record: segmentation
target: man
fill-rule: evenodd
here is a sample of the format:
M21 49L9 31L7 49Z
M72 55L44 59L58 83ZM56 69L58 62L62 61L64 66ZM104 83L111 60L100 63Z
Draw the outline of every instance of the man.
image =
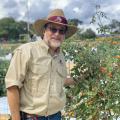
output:
M63 89L63 85L69 85L74 83L73 79L67 78L67 74L66 70L64 57L60 49L60 47L65 38L67 38L71 36L76 32L77 28L74 26L69 26L62 10L60 9L56 9L52 11L51 11L47 18L38 20L34 23L34 28L37 34L39 34L43 39L44 40L28 43L23 45L16 49L7 73L5 78L6 84L8 101L11 113L12 119L13 120L60 120L61 118L61 112L60 112L63 108L65 104L65 94Z

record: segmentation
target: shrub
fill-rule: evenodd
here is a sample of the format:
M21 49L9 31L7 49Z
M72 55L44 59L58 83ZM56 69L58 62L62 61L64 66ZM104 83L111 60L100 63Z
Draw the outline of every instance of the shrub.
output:
M78 44L65 43L63 47L63 50L67 59L73 60L75 65L71 71L71 75L77 83L74 87L68 87L66 91L67 97L66 112L66 116L67 116L71 115L68 113L72 112L77 119L88 120L96 120L100 119L111 120L120 116L120 64L120 60L119 45L114 45L109 42L99 42L101 43L97 43L92 46L88 44L87 43L83 46L77 43Z

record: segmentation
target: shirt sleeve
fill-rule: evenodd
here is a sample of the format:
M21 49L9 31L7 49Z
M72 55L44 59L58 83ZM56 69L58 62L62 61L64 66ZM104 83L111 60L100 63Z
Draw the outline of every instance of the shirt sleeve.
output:
M27 51L24 49L18 49L20 48L16 49L11 60L10 65L9 67L5 78L6 88L8 88L12 86L18 86L20 89L23 85L23 81L24 82L27 69L29 60L30 55L29 57L28 51Z

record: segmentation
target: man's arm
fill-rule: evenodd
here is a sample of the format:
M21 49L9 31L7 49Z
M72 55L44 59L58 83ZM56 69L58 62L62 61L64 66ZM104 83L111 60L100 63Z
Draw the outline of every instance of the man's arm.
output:
M20 120L20 114L19 101L19 88L17 86L14 86L7 88L7 94L8 102L11 114L12 118L12 120Z
M76 83L71 77L67 77L64 81L64 86L66 86L75 85Z

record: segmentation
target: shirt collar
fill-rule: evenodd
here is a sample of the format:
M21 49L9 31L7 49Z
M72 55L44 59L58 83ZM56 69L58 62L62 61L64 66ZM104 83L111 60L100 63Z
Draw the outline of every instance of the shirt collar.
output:
M39 41L41 42L41 46L43 51L48 53L49 47L45 42L44 40Z

